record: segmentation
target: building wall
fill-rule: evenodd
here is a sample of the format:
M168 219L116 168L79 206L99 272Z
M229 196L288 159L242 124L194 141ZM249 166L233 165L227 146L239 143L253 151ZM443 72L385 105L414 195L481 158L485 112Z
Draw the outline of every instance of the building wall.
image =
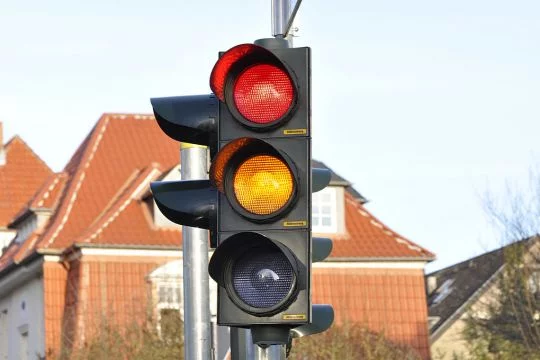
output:
M376 332L382 333L390 340L397 344L408 346L416 350L423 359L430 359L427 318L427 306L425 293L423 268L368 268L378 263L367 263L363 266L360 262L357 267L333 268L327 267L314 269L312 298L314 303L328 303L333 305L335 312L335 324L352 323L359 323Z
M65 266L57 261L46 261L43 266L44 292L45 309L44 313L45 325L45 347L47 350L47 356L54 359L61 347L62 341L62 322L64 314L64 310L66 297L66 290L67 270Z
M12 240L16 235L16 231L4 229L0 228L0 255L2 252L4 247L7 247Z
M147 280L148 275L159 266L180 256L180 251L170 251L167 255L157 256L152 256L152 251L136 250L138 256L130 256L119 249L115 256L114 250L104 254L84 255L71 259L67 276L65 296L65 304L61 320L62 344L68 349L77 347L84 342L88 341L106 326L129 326L139 324L146 320L150 312L150 295L148 291ZM56 347L58 342L52 342Z
M431 351L434 358L438 360L452 360L455 355L467 356L468 354L466 343L462 336L462 333L465 328L465 323L462 316L450 326L446 330L438 339L432 342L431 347Z
M43 316L44 305L43 304L43 278L39 274L38 277L32 277L13 289L7 294L2 294L0 300L0 312L2 319L0 319L0 326L5 326L0 331L2 337L7 336L7 340L0 341L0 355L4 356L2 360L6 359L10 360L35 359L37 355L43 357L45 354L45 336ZM21 349L27 347L27 355L21 353Z
M470 312L474 312L475 316L480 317L487 316L488 313L486 307L494 303L497 297L497 282L493 280L497 277L493 276L483 287L479 289L477 294L473 294L471 298L471 302L456 311L456 319L448 319L448 325L445 324L432 335L431 352L435 359L440 360L454 360L454 354L468 357L469 353L467 343L464 339L462 334L466 326L466 318Z

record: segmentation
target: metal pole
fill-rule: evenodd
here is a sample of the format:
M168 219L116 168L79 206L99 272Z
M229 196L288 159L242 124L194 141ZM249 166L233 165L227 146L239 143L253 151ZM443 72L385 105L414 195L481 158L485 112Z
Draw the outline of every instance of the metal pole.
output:
M287 35L286 33L290 11L290 5L289 0L272 0L272 35L275 37L284 37Z
M262 348L256 345L255 346L255 360L286 360L286 347L283 345L272 345L265 348Z
M186 226L182 226L183 250L183 272L184 306L184 358L192 360L212 360L211 352L212 332L210 320L209 284L208 269L208 260L209 246L208 241L209 235L207 230ZM207 178L207 147L185 143L181 144L181 174L182 180L195 180Z

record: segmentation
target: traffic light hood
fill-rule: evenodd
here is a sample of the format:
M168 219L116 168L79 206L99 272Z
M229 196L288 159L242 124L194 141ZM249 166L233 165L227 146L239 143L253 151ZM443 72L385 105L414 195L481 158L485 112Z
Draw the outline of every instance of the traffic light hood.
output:
M222 101L225 101L225 94L224 94L227 78L232 68L241 61L244 67L246 67L246 61L254 63L255 62L265 62L283 65L273 53L265 48L254 44L240 44L224 52L214 66L210 78L210 87L215 95Z
M272 52L260 46L249 44L243 44L234 47L223 54L214 67L210 79L210 85L213 92L227 107L236 120L244 126L257 131L266 132L287 122L295 111L297 101L298 89L296 77L285 64Z
M218 101L212 93L207 95L179 96L174 97L152 98L151 102L156 120L161 129L170 137L178 141L214 147L217 135Z

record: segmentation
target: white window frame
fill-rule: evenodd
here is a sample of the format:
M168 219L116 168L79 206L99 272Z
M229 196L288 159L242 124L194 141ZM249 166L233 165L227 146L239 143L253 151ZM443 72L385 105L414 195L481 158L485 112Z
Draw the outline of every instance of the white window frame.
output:
M328 187L318 192L312 194L312 233L338 233L338 209L337 189L334 187ZM323 221L327 220L330 219L330 224L323 224Z
M170 309L183 310L183 291L182 284L177 280L168 281L166 280L156 280L157 296L157 305L158 309ZM162 288L172 289L172 296L171 301L162 301L160 294Z

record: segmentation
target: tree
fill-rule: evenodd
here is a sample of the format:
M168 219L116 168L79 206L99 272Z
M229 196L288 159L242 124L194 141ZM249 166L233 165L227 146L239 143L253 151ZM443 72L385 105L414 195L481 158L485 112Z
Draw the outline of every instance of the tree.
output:
M529 186L525 189L508 185L506 195L500 199L496 199L489 191L483 201L488 218L497 230L503 249L504 263L503 268L495 283L496 287L492 297L475 308L469 310L464 336L468 343L472 359L532 359L540 359L540 236L540 174L535 171L530 171Z
M293 344L290 359L297 360L339 360L343 359L354 360L419 360L420 356L412 349L407 347L394 344L385 338L383 334L376 333L359 324L345 324L340 326L335 325L327 331L317 335L309 336L295 340Z
M155 360L183 359L183 323L177 310L161 310L159 323L151 318L143 323L135 322L128 326L111 325L107 321L102 321L96 334L78 348L62 352L58 360L70 359L77 360L93 360L97 359L110 360L124 359Z

